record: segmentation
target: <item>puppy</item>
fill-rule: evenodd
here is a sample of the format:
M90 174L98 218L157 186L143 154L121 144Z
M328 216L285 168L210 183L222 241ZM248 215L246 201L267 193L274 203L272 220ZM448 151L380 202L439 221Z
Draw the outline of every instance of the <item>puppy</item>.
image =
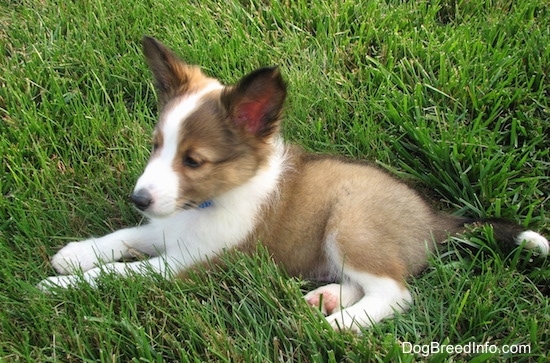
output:
M437 213L410 187L377 168L355 161L328 156L310 154L283 142L280 135L281 114L286 95L286 86L277 68L261 68L245 76L236 85L226 86L207 76L197 67L184 63L170 50L153 38L146 37L142 40L145 57L156 81L160 113L153 135L151 157L131 196L132 203L150 220L149 224L117 231L106 236L68 244L52 257L52 265L62 276L49 277L38 285L43 289L73 286L83 279L92 285L102 271L122 274L151 271L170 277L198 263L213 259L222 252L234 250L253 251L257 243L264 245L275 261L289 273L307 279L321 279L335 282L309 292L305 297L310 304L321 308L334 328L359 330L407 308L413 299L404 282L407 277L421 272L436 242L444 241L449 235L464 231L465 224L477 221ZM508 245L524 243L527 248L536 248L542 256L548 254L548 240L534 231L522 231L521 227L490 219L497 239ZM117 261L131 256L135 250L152 257L145 261L122 263ZM74 275L80 268L84 274Z

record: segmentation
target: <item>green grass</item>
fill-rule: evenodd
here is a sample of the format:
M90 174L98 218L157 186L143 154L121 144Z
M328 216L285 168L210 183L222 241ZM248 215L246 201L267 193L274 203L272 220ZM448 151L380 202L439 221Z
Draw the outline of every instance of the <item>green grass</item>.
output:
M96 290L85 287L45 296L33 287L53 271L48 258L67 242L91 235L102 235L142 220L126 200L148 157L150 132L156 119L156 101L151 78L141 54L139 39L144 34L153 35L178 51L188 62L202 65L206 72L229 83L259 66L279 64L290 85L285 130L286 137L312 151L334 153L370 160L419 186L442 209L470 216L502 216L549 235L550 147L550 6L546 0L337 1L296 2L236 1L52 1L10 0L0 3L0 153L2 157L0 215L0 361L58 362L125 361L330 362L503 360L546 362L550 351L550 264L518 250L507 257L497 253L490 229L481 228L451 241L448 251L435 256L425 274L409 281L416 302L410 311L373 327L360 336L334 332L300 297L312 285L284 275L261 250L256 258L230 259L228 271L200 273L185 281L165 281L155 277L105 278ZM442 344L530 344L531 354L417 355L403 353L401 343L428 344L433 341Z

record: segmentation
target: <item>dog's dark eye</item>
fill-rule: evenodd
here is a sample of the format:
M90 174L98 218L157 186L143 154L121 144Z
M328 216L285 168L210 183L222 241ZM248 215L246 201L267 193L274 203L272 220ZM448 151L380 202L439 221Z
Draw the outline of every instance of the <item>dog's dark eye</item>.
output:
M185 156L183 162L184 166L191 168L197 168L202 165L201 161L197 160L192 157L188 156Z
M159 145L158 143L153 143L152 148L152 152L154 152L158 149Z

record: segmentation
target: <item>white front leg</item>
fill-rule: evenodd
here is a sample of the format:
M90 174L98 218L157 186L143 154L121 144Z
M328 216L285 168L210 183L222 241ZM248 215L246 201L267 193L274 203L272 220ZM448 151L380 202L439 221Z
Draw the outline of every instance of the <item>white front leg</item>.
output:
M127 263L121 262L110 263L90 269L80 274L60 276L53 276L45 279L40 282L37 287L44 291L50 291L54 288L59 287L64 288L71 287L75 287L82 283L87 283L95 287L97 278L103 274L116 274L120 276L126 276L131 273L145 274L149 272L157 273L166 278L171 277L174 272L182 268L178 260L172 259L163 255L146 260Z
M61 274L70 274L79 270L86 271L98 266L101 263L105 263L117 261L123 258L128 258L134 256L138 253L142 253L152 256L158 255L164 251L163 236L162 231L160 231L152 225L146 225L138 227L123 229L99 238L93 238L78 242L72 242L68 244L60 250L53 256L51 261L52 265L57 272Z

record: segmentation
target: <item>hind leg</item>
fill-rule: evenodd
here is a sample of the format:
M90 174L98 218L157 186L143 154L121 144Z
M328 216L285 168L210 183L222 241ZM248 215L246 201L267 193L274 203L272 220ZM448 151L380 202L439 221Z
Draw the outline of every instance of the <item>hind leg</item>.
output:
M334 284L336 283L322 286L308 293L304 297L305 299L311 306L318 307L324 315L330 315L344 308L353 304L359 300L363 294L362 290L357 285L349 284Z
M412 297L410 293L403 283L390 277L380 276L365 272L354 271L347 268L344 272L348 278L362 288L365 294L354 303L328 316L327 319L333 328L343 330L348 330L359 332L361 328L366 328L386 318L391 316L396 312L404 312L412 302Z
M333 271L340 271L340 279L349 285L356 286L354 300L347 300L348 304L341 303L341 309L333 311L327 318L328 322L336 329L358 331L362 328L366 328L394 314L394 311L404 312L412 301L412 297L404 284L404 279L407 274L406 265L399 247L391 242L396 239L386 234L377 234L362 228L357 228L358 224L348 227L340 219L339 228L336 232L328 233L325 242L326 253ZM382 245L379 241L385 241Z

